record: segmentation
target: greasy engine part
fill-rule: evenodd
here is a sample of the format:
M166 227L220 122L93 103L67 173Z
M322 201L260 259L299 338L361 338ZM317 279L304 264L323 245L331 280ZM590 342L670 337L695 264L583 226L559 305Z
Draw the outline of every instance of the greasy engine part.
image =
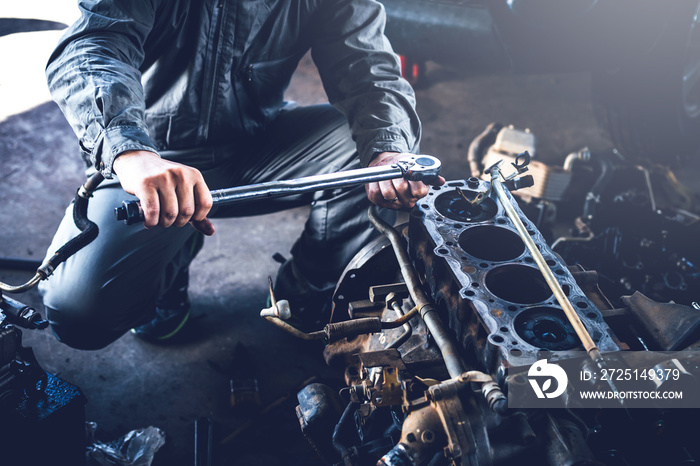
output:
M548 286L567 318L584 348L595 361L602 359L599 350L573 308L573 306L546 262L537 245L532 239L514 207L505 186L507 182L528 169L527 165L519 167L517 163L513 165L519 170L511 176L504 178L500 170L501 161L487 170L492 176L491 187L509 219L515 228L529 253L543 276ZM523 155L528 155L526 151Z
M581 264L584 268L598 271L604 293L613 298L639 291L658 302L672 301L688 305L697 300L694 290L700 287L700 251L696 246L696 239L700 233L700 217L697 213L698 196L677 180L670 168L661 165L641 166L627 160L616 149L609 153L590 152L586 147L567 155L561 167L532 160L528 168L535 182L533 187L515 192L525 213L545 234L555 221L574 224L573 234L559 237L550 247L570 265ZM481 177L484 168L499 160L514 161L518 150L535 150L534 137L529 132L496 124L492 124L470 144L469 159L471 176Z
M453 181L440 188L433 188L411 213L409 231L409 248L439 307L461 344L471 364L490 373L504 374L505 369L535 363L538 351L559 352L559 357L574 354L581 348L579 340L529 253L492 192L479 204L469 203L481 193L490 191L490 183L472 178L464 181ZM527 230L539 249L596 345L602 351L613 351L619 348L600 312L579 287L563 262L547 245L538 230L522 213L517 206L513 204Z
M536 151L536 136L528 129L522 130L516 129L511 125L506 127L492 122L487 128L474 142L474 146L470 145L469 156L471 176L478 177L482 176L483 168L492 166L501 160L510 163L515 162L519 154L527 151L534 158ZM532 160L529 164L529 173L534 181L532 186L518 190L518 196L526 200L537 199L546 199L552 201L559 201L564 199L571 183L572 172L564 168L548 165L537 160ZM489 137L499 127L491 146L483 147L486 143L490 141ZM485 180L490 180L489 174L484 174Z
M695 447L698 430L685 414L650 410L505 410L505 398L499 386L518 384L517 375L540 359L561 360L585 355L585 349L607 352L635 348L645 341L655 349L697 348L700 322L688 306L658 304L640 295L624 298L624 307L615 309L598 285L598 273L576 266L569 267L548 245L533 221L529 220L509 193L499 197L491 182L473 177L432 188L410 213L408 224L395 229L370 216L383 235L365 248L350 262L338 283L333 298L333 324L349 322L344 328L359 330L331 341L327 329L315 333L330 342L324 349L325 361L341 370L347 386L339 391L311 388L300 396L299 418L305 435L327 463L350 465L417 466L502 466L524 464L559 466L687 464L700 456L700 449ZM569 157L565 171L573 177L584 166L600 176L586 196L584 226L606 211L604 192L615 184L613 164L584 150ZM281 301L263 312L268 320L280 319L289 313ZM584 346L570 321L578 321L590 340ZM520 177L505 177L507 189L518 188ZM538 261L557 283L550 285L536 265ZM575 319L568 319L560 302L570 303ZM371 330L362 323L368 319L380 324ZM563 299L556 299L551 288L560 289ZM530 238L529 250L521 237Z
M2 303L0 307L0 449L3 465L28 465L55 464L58 459L65 464L85 464L85 399L78 388L43 370L37 361L32 349L22 345L22 332L18 326L30 329L42 329L44 320L31 308L19 302L0 296Z
M697 239L700 232L700 217L687 210L693 207L693 198L688 196L669 171L656 167L650 171L619 163L605 175L608 180L597 192L593 206L587 200L581 217L577 220L573 235L560 238L552 246L569 264L580 264L587 269L595 270L599 273L601 285L606 295L613 297L640 292L657 301L669 301L689 305L698 299L695 289L700 288L700 251L697 247Z
M505 410L505 399L493 377L503 378L506 368L531 364L544 348L558 358L580 354L580 343L515 231L492 192L467 214L479 221L461 219L456 230L449 216L469 197L488 191L489 183L470 178L435 189L412 213L407 234L401 235L371 215L375 225L390 239L380 238L360 252L346 270L337 287L334 299L336 317L350 316L350 322L373 317L386 323L411 313L411 309L429 309L436 319L431 325L418 318L405 321L411 330L401 326L330 343L323 352L328 364L344 366L347 388L340 393L350 400L331 437L305 428L308 439L326 459L333 450L347 464L419 465L441 458L448 463L467 465L505 464L525 455L546 464L548 457L576 465L579 449L569 451L569 439L584 439L586 432L575 425L570 436L563 440L560 426L567 424L563 419L545 421L535 418L536 434L526 413L514 415ZM548 249L532 224L525 223L557 276L599 346L608 350L618 349L594 304L586 297L564 265ZM449 247L461 249L457 272L450 267ZM486 372L471 371L454 376L455 371L464 367L478 367ZM307 396L300 397L300 409L311 414ZM460 275L473 274L477 280L460 283ZM303 426L317 420L307 415L300 417ZM285 311L265 309L266 319ZM495 317L485 303L492 306L506 315ZM406 251L416 252L417 271ZM515 271L498 272L499 266L513 266ZM526 282L521 284L509 278L510 272ZM318 418L326 422L335 415L319 414ZM468 311L470 326L462 325ZM486 232L472 229L492 227L493 231ZM410 237L410 247L405 247L404 236ZM506 328L510 335L506 346L505 342ZM473 392L475 381L481 393ZM495 280L487 271L496 270ZM496 242L489 249L489 237ZM455 336L461 345L453 345Z
M365 319L398 324L364 335L352 336L329 343L323 351L326 362L341 369L347 387L340 390L340 406L334 390L312 388L299 395L300 407L298 412L305 435L328 464L404 466L488 465L493 466L524 464L559 465L587 465L666 464L667 448L673 449L672 456L691 461L699 453L693 447L693 431L682 416L641 410L600 413L559 410L509 410L494 408L507 369L522 369L542 358L560 359L585 354L579 341L532 259L486 181L471 179L450 182L432 191L411 213L408 226L399 227L391 241L382 236L362 250L344 271L334 294L334 319L351 321ZM568 267L551 251L534 225L510 201L596 345L604 352L628 348L625 342L618 341L602 317L617 319L619 314L642 316L642 311L655 312L652 306L632 300L627 310L614 309L597 287L596 273ZM469 372L452 377L431 331L421 318L404 319L425 300L443 323L446 339L457 342L455 352ZM270 316L286 314L285 307L264 311ZM640 442L656 446L652 452L638 450ZM466 382L469 373L477 374L478 383ZM394 246L410 254L407 261L402 252L395 254ZM481 203L467 202L482 193ZM664 424L672 434L661 435ZM692 330L684 341L694 341Z

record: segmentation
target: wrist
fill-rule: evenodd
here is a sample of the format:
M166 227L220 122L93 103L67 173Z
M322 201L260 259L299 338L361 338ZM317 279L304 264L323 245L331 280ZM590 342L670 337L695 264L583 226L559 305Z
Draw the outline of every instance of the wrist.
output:
M115 157L112 166L112 171L119 177L119 171L124 168L128 164L132 163L135 161L143 161L155 158L160 159L160 156L154 152L142 150L131 150L122 152Z

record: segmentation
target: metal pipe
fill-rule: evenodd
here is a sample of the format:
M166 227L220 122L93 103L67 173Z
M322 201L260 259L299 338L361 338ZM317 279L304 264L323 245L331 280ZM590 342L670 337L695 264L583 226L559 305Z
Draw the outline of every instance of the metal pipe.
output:
M8 285L8 284L0 282L0 291L11 293L20 293L28 290L34 287L40 282L43 277L40 273L36 273L29 281L24 284L17 286Z
M382 329L394 329L406 324L410 320L414 317L419 314L419 310L418 305L405 314L402 313L400 305L397 301L392 302L392 307L396 312L399 316L396 320L392 321L382 321Z
M401 321L405 322L403 325L403 332L391 343L385 349L395 349L399 347L412 336L412 328L408 320L412 317L418 314L418 308L414 307L410 312L404 315L400 304L397 300L393 300L391 303L393 309L400 318L390 323L395 323ZM384 322L382 326L384 329Z
M651 205L651 210L656 213L657 208L653 189L649 172L647 169L641 166L637 166L637 169L641 171L644 176L645 182L648 192Z
M548 285L582 343L587 352L596 360L600 359L600 354L598 349L587 330L580 319L546 262L515 210L502 183L502 177L499 167L493 167L491 171L492 179L492 188L496 194L506 213L512 222L544 277Z
M399 264L401 273L410 294L419 312L442 355L449 373L451 377L457 377L466 371L465 366L459 355L457 347L446 330L431 302L422 289L422 285L399 235L394 228L379 217L376 207L372 206L369 210L369 218L376 229L389 239Z
M270 315L263 316L266 320L270 322L294 336L301 339L306 340L320 340L326 338L326 333L323 331L317 331L309 333L303 332L289 324L278 318Z

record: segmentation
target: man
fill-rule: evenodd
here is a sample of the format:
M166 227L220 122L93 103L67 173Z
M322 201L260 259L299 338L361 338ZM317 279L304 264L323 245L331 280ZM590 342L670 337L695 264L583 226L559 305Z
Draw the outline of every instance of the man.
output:
M280 269L275 287L296 306L318 309L349 259L373 235L365 213L370 202L393 209L408 208L428 193L425 184L400 180L369 184L363 189L343 189L212 211L211 189L332 172L369 165L389 164L417 147L420 129L411 88L400 76L398 62L383 34L384 11L375 0L80 0L81 18L65 34L47 65L48 83L54 97L77 134L86 163L107 178L91 199L89 217L101 227L97 240L64 263L42 287L48 318L58 339L76 348L95 349L110 343L134 326L138 336L155 341L169 338L184 325L190 312L187 298L188 266L202 245L202 234L214 233L207 216L229 216L265 213L311 202L311 214L289 260ZM300 59L310 49L332 106L326 105L298 108L283 102L283 94ZM115 223L111 212L125 197L125 191L139 198L145 213L144 227ZM58 230L49 253L76 232L68 213Z

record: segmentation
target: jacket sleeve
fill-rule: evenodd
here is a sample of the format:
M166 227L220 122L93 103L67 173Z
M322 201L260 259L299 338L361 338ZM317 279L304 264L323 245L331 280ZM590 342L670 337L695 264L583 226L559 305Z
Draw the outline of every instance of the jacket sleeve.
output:
M106 178L112 178L113 173L112 166L117 155L127 150L144 150L156 152L155 146L148 135L144 119L145 103L139 68L144 61L144 44L154 22L155 9L154 0L80 0L81 18L69 28L49 60L46 71L50 91L78 137L85 156Z
M385 14L383 6L374 0L323 0L316 23L319 33L314 36L312 47L312 56L319 71L330 102L346 115L363 165L367 165L376 153L387 151L408 152L416 148L420 137L421 125L415 110L415 95L409 84L401 77L399 62L384 34Z

